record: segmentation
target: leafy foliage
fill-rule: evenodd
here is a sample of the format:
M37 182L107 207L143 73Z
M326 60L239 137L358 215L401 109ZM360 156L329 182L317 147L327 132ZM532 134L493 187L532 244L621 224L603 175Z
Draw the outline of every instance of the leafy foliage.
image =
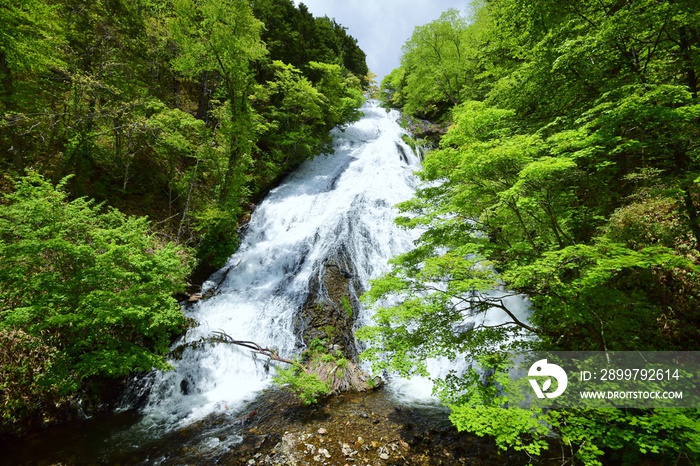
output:
M443 356L453 360L466 355L499 373L507 370L496 362L499 354L523 347L550 350L695 350L700 346L697 298L700 288L700 192L695 182L700 172L697 105L700 40L697 9L686 2L623 1L613 4L584 0L569 2L499 0L476 4L471 25L452 10L433 23L417 28L404 49L403 63L382 82L383 100L412 114L453 120L438 149L429 154L419 175L426 182L415 198L400 205L399 225L425 229L414 250L394 259L392 271L374 282L365 299L377 309L375 323L360 334L376 343L366 354L378 368L390 368L406 375L425 372L425 358ZM693 411L564 411L530 412L509 408L498 392L488 392L472 371L437 380L436 391L451 408L457 428L495 437L500 445L538 453L548 446L543 437L553 429L576 461L592 465L608 459L653 457L670 464L682 457L697 459L698 415ZM520 293L529 297L529 315L512 306L509 297Z
M314 18L303 5L296 7L291 0L224 0L155 2L148 0L129 2L100 0L83 5L71 0L35 1L3 9L0 42L0 78L4 87L0 97L0 143L3 148L0 167L16 176L33 169L55 181L74 174L66 187L72 197L89 196L135 215L148 215L173 241L195 247L200 269L205 272L223 263L237 245L236 231L257 199L297 165L328 147L328 129L356 118L367 68L364 54L342 26L327 18ZM305 118L298 121L294 112L302 107Z
M309 342L309 346L289 368L277 369L274 381L278 385L286 387L294 392L304 404L313 404L318 402L319 397L349 391L364 391L374 387L367 374L355 363L343 357L342 352L329 346L325 340L314 339Z
M315 18L302 3L297 8L291 0L133 0L33 0L0 6L0 171L0 194L8 194L0 208L0 327L19 355L32 353L35 342L42 358L32 360L37 376L28 376L21 365L7 368L13 391L4 393L13 407L3 422L40 421L52 404L68 402L79 393L90 399L101 381L164 365L163 354L184 320L171 295L181 288L190 269L188 256L196 258L195 279L199 280L226 261L238 245L238 230L260 198L301 162L330 148L329 130L358 118L363 89L369 85L365 55L343 26L327 18ZM18 387L43 399L32 413Z
M47 380L47 375L57 356L56 349L48 346L39 339L19 330L11 330L1 329L0 340L3 350L0 354L0 404L3 408L0 420L0 433L19 433L29 424L36 424L44 420L43 417L49 415L67 401L66 397L61 397L56 387Z
M184 329L185 320L173 295L180 290L188 271L182 251L170 244L161 244L148 230L147 219L127 217L115 210L102 211L101 206L83 198L68 202L63 188L67 180L55 188L37 174L18 180L16 191L6 196L4 204L0 205L0 259L3 264L0 274L0 327L6 337L18 344L8 347L13 362L8 362L9 379L25 377L14 382L34 393L44 391L70 397L102 379L116 379L136 372L167 367L165 356L173 337ZM8 397L17 398L18 387L9 387ZM41 398L36 403L40 407L47 402ZM32 376L25 375L27 370L34 372ZM26 359L22 355L37 354Z
M299 398L303 403L308 405L317 403L320 396L329 395L330 391L328 383L321 380L317 374L307 372L296 367L288 367L290 368L278 369L274 380L276 384L283 386L288 386Z

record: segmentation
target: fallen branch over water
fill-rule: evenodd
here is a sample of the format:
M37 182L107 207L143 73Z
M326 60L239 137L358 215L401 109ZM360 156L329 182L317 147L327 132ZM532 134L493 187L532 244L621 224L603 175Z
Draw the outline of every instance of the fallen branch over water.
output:
M222 331L217 331L206 341L237 345L249 349L256 354L261 354L273 360L292 365L295 369L279 371L276 379L277 383L290 386L306 403L316 401L316 396L320 394L334 394L350 391L363 391L378 387L382 382L378 379L373 380L355 363L347 360L339 354L335 356L328 352L309 351L302 358L306 363L280 356L277 350L265 347L253 341L237 340Z
M244 347L250 349L255 353L264 355L273 360L289 364L298 366L303 368L299 362L294 360L282 357L278 354L277 350L263 347L257 343L250 341L237 340L222 331L215 331L213 336L209 340L214 342L232 344Z

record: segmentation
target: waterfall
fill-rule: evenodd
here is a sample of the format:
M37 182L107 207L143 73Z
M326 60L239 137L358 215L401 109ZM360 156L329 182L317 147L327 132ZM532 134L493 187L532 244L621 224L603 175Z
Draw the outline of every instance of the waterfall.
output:
M39 456L41 463L134 464L215 464L222 455L235 453L236 446L247 439L243 425L249 403L272 381L266 357L255 358L251 352L238 346L198 342L220 330L239 340L249 340L277 350L281 356L292 357L303 350L301 313L330 264L348 265L344 272L352 272L351 290L359 294L367 288L370 279L389 270L388 259L411 249L419 233L399 229L394 223L397 203L411 198L419 182L413 174L421 162L401 138L405 133L397 123L398 112L387 112L371 101L363 108L364 118L342 130L334 130L334 152L306 162L260 203L245 230L238 252L204 286L207 298L184 310L196 323L174 347L171 371L155 372L135 381L125 399L124 411L137 404L142 407L140 415L131 412L86 425L83 430L46 438L38 449L33 443L21 444L19 450L2 453L10 464L34 464ZM431 396L432 382L427 378L402 379L388 374L389 395L400 405L432 404L428 409L420 409L420 418L427 419L435 412L443 423L447 416ZM441 357L426 362L434 378L466 367L468 354L453 362ZM371 323L372 311L359 308L355 301L355 326ZM513 296L511 305L522 321L527 318L523 300ZM478 316L496 325L505 318L498 311Z
M414 234L398 228L393 222L396 215L395 204L410 198L418 184L413 172L419 168L419 159L401 139L404 132L397 123L398 112L381 109L375 101L363 106L364 117L344 129L334 129L334 152L307 161L261 202L254 212L242 238L241 246L224 267L204 285L212 296L187 309L186 313L199 324L188 331L182 343L195 342L215 331L223 331L237 340L249 340L277 350L280 355L289 357L299 353L302 345L297 328L299 312L309 293L309 284L322 270L324 261L341 251L352 264L355 281L365 289L369 280L388 270L387 260L413 246ZM248 350L232 345L187 345L181 355L170 362L175 370L155 374L144 410L144 423L167 431L216 412L233 411L271 383L266 358L255 358ZM359 321L366 321L367 316L360 316Z

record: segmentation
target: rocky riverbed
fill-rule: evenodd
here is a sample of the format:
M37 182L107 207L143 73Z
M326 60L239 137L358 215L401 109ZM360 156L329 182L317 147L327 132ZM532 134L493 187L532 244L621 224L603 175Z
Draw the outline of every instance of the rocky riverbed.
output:
M292 395L282 390L272 389L247 406L244 411L233 416L216 416L175 433L172 438L150 448L118 459L122 464L153 463L165 465L206 464L241 465L349 465L377 466L392 465L523 465L532 463L532 459L523 454L499 451L491 440L456 432L447 419L447 412L436 405L408 406L399 404L387 389L329 397L315 406L304 406ZM219 432L220 442L210 440L211 449L202 448L203 443L194 441L202 430ZM239 443L225 448L219 448L231 431L235 431L239 437Z
M219 413L158 438L149 440L133 432L133 427L142 424L137 413L125 413L107 418L98 418L41 432L22 440L4 445L0 464L27 465L73 465L94 464L117 465L249 465L312 466L461 465L483 466L537 464L547 466L561 465L561 458L534 459L520 453L499 451L492 440L458 432L449 422L446 409L433 405L408 405L400 403L387 388L361 393L350 393L329 397L312 406L303 405L295 396L284 390L274 388L263 393L241 410Z

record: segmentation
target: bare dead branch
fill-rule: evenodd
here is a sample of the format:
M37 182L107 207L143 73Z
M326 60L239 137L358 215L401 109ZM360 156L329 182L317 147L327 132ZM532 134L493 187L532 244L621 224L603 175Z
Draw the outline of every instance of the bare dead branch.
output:
M222 343L238 345L249 349L257 354L261 354L273 360L297 366L305 371L307 370L297 361L283 357L278 354L277 350L263 347L257 343L250 341L236 340L223 331L213 331L214 336L209 339L211 341Z

